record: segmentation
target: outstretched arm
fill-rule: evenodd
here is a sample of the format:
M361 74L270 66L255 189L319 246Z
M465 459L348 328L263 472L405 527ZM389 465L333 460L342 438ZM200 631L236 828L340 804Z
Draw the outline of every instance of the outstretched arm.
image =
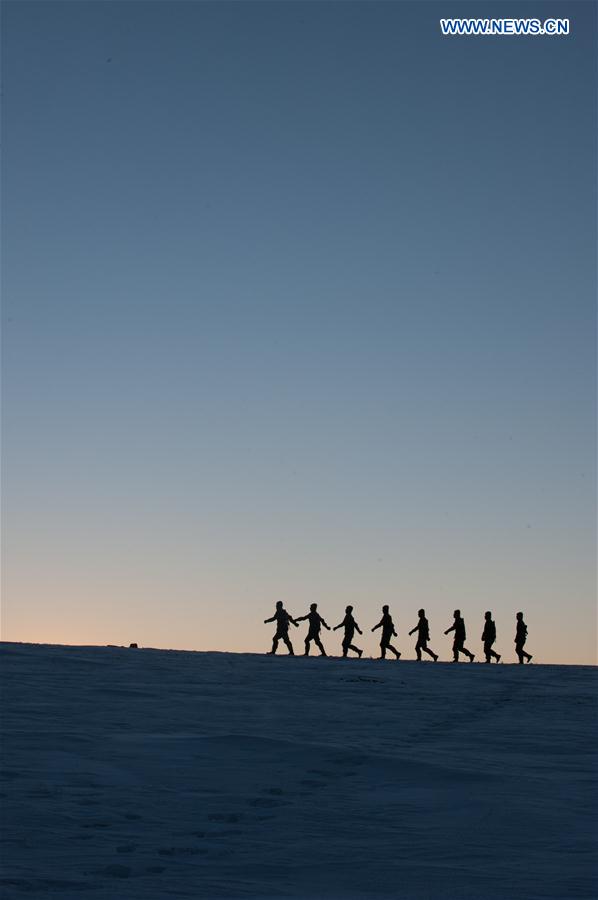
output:
M374 626L371 630L373 632L382 626L383 622L382 619L378 624Z
M332 630L337 630L342 627L344 623L342 621L339 625L335 626L334 627Z
M416 626L407 633L410 635L411 635L416 631L418 630L418 626Z
M305 616L297 617L294 620L295 624L297 624L299 622L306 620L308 617L308 615L303 615Z
M320 619L322 625L328 630L331 630L323 618Z
M264 624L270 623L276 620L276 616L274 616L270 618L264 620Z
M446 635L455 630L456 626L454 623L453 625L446 630L445 630L444 634Z

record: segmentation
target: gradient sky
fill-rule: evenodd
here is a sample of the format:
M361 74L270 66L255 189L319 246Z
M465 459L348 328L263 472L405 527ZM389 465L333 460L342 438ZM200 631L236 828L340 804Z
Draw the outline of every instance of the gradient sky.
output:
M428 610L434 648L447 658L451 641L442 635L458 605L466 618L470 648L479 654L484 610L495 611L499 652L512 657L515 612L524 610L534 658L544 662L596 663L596 5L584 3L350 3L4 2L3 7L3 640L40 642L141 644L192 649L266 650L273 630L262 624L279 598L297 616L315 601L331 626L340 622L347 602L368 631L388 602L399 626L399 647L411 655L418 606ZM442 38L438 16L569 16L572 34L561 38ZM369 633L362 645L374 653L377 638Z

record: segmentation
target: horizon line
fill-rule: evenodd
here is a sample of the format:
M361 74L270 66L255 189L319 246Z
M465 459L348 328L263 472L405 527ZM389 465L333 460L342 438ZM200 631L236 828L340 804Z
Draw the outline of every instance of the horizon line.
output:
M127 645L107 644L78 644L20 641L8 641L0 639L0 645L42 647L69 647L81 649L149 650L157 652L170 652L233 655L269 656L268 652L252 651L214 650L205 649L197 650L187 648L142 646L132 647ZM541 666L589 668L598 668L598 663L566 663L538 662L534 661L533 666ZM416 659L404 659L398 660L390 659L382 660L378 657L367 657L351 657L352 663L362 662L366 660L389 663L421 663ZM504 662L492 664L492 668L499 666L519 666L518 661ZM297 659L305 659L303 654L290 657L286 654L281 654L275 656L280 659L290 658ZM326 655L325 660L342 660L342 656ZM439 663L454 665L452 660L444 660L438 659ZM467 662L459 662L460 667L466 667L471 664ZM315 654L308 659L321 659L321 657ZM483 659L478 661L478 665L487 665ZM437 663L430 663L430 665L437 665Z

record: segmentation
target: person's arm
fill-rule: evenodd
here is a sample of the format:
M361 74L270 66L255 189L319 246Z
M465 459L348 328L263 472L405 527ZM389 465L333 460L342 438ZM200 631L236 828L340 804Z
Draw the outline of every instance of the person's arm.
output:
M306 616L297 617L294 619L294 623L297 624L299 622L306 620L308 617L308 615L304 615Z
M408 634L411 635L418 630L418 625L417 625L412 629L410 630Z
M323 618L320 619L322 625L328 630L331 630Z
M378 624L374 626L371 630L373 632L379 628L383 625L383 620L381 620Z
M337 630L342 627L344 623L342 621L339 625L335 626L334 627L332 630Z
M445 631L444 634L447 635L452 631L454 631L456 627L456 623L455 623Z
M358 633L361 635L364 633L362 631L356 622L355 623L355 627Z
M275 615L272 617L264 620L264 624L270 623L274 621L275 621L276 617Z

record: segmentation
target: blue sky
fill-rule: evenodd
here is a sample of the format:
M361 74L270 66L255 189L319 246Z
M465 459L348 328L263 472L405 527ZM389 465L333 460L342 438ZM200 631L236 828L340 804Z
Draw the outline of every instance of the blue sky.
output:
M442 38L439 15L510 15L509 4L361 3L7 3L3 10L4 639L8 639L261 650L270 637L261 622L281 598L299 615L315 599L330 621L351 601L365 623L377 621L380 604L390 602L400 623L411 626L422 602L444 629L458 604L475 631L488 607L511 645L514 613L523 608L542 658L561 662L596 662L596 379L596 10L592 4L518 4L516 16L570 16L571 35L557 38Z

